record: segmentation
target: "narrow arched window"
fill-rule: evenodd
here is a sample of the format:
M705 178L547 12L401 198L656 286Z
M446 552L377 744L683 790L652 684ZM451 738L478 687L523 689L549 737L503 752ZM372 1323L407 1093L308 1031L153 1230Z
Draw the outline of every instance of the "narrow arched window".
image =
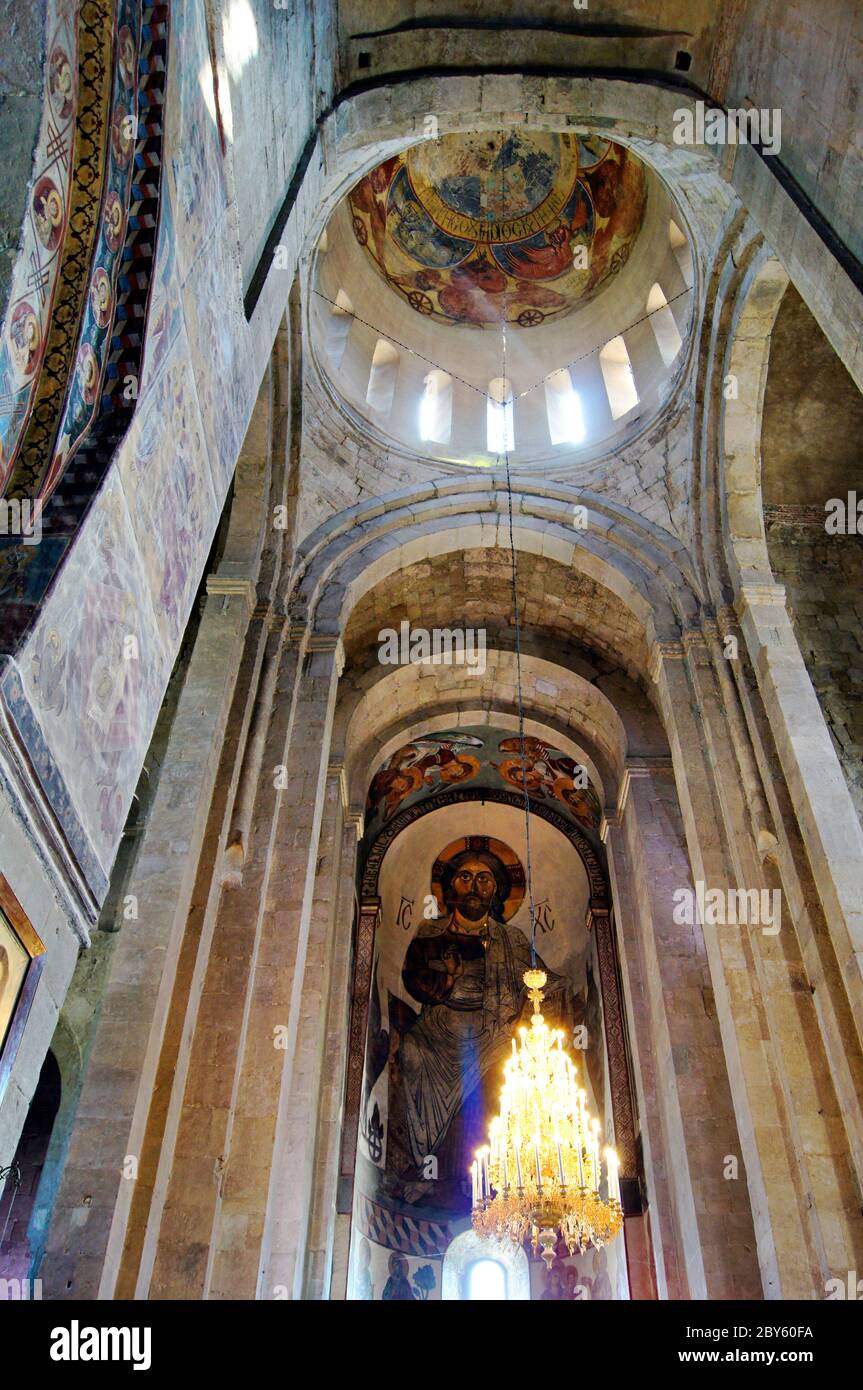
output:
M399 355L397 350L387 339L379 338L376 344L373 356L366 395L366 402L373 409L383 415L388 415L392 406L398 373Z
M505 377L492 379L488 386L489 398L487 404L487 449L489 453L498 454L513 451L515 446L514 427L514 407L512 387Z
M495 1260L485 1258L476 1260L468 1267L466 1280L468 1301L505 1301L507 1297L507 1288L506 1271L503 1265Z
M671 247L687 287L692 287L694 281L691 250L687 238L673 218L669 220L669 239Z
M550 441L553 446L564 444L578 445L585 439L585 429L581 399L578 392L573 388L569 370L564 368L551 374L545 381L545 400Z
M425 377L419 412L419 434L421 440L443 444L448 443L451 435L452 419L452 380L447 373L439 369L434 369Z
M328 353L335 367L340 367L354 317L353 304L346 291L341 287L331 308L328 321L326 342Z
M682 345L682 338L664 293L658 282L653 285L647 298L646 307L654 335L665 366L670 366L676 357Z
M617 336L608 342L600 353L600 364L612 418L617 419L626 414L637 404L639 399L628 351L622 336Z

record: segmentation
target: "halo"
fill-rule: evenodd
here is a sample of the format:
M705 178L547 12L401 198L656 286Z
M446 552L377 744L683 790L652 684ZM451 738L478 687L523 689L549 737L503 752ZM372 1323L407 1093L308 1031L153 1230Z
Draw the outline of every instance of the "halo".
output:
M437 856L432 867L431 886L441 915L445 916L447 911L443 897L442 878L447 864L456 856L467 851L493 854L501 863L509 880L509 890L503 906L503 921L509 921L519 909L525 896L526 886L525 872L520 859L511 847L495 838L483 835L471 835L452 841Z
M468 774L454 778L451 772L452 764L447 764L440 768L440 780L445 783L454 782L459 783L469 780L478 774L480 770L480 761L471 754L460 753L456 755L455 762L468 769Z

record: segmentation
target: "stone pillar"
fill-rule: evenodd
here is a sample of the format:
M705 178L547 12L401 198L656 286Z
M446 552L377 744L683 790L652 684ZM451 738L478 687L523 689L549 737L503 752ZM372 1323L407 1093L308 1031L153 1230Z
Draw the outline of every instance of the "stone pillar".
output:
M337 921L340 856L342 836L341 768L329 769L324 790L319 837L315 846L316 870L304 964L297 954L294 979L302 973L302 992L292 991L291 1008L298 1012L292 1040L290 1027L285 1039L280 1113L271 1155L268 1150L269 1138L263 1136L258 1159L271 1158L267 1219L279 1221L279 1235L289 1231L293 1261L293 1285L265 1282L262 1274L258 1295L264 1299L299 1297L307 1246L318 1137L319 1092L331 1073L332 1058L325 1055L327 1005L336 936L342 933L349 940L351 927ZM230 1222L216 1233L221 1245L213 1265L213 1296L231 1297L226 1270L232 1269L233 1230ZM230 1159L232 1166L255 1162L254 1152L244 1156L243 1145L234 1145ZM244 1109L244 1092L242 1087L236 1101L239 1112ZM257 1148L259 1136L253 1136Z
M236 1186L242 1175L227 1172L234 1132L238 1077L250 1011L250 994L256 969L277 969L264 944L266 895L284 780L278 770L284 766L300 659L301 632L292 631L289 645L280 645L280 634L270 634L280 653L272 712L262 757L254 821L255 829L238 882L231 873L225 892L217 879L211 918L196 950L195 981L187 1001L180 1001L175 1026L183 1036L174 1065L169 1111L160 1145L156 1183L136 1292L138 1298L201 1299L209 1293L215 1223L229 1177ZM262 1224L245 1215L235 1223L235 1236L248 1270L247 1286L235 1296L253 1297ZM260 1184L266 1194L268 1163L261 1174L243 1173L247 1188ZM272 1021L269 1034L270 1053L274 1055ZM268 1113L265 1097L260 1102L261 1114Z
M288 795L280 806L267 904L270 927L267 936L276 937L280 967L275 985L269 973L254 986L266 1009L279 1008L285 1028L285 1044L274 1096L275 1130L270 1156L270 1177L265 1209L257 1290L258 1298L297 1297L301 1288L306 1214L297 1209L295 1175L285 1157L290 1151L292 1122L313 1128L317 1111L317 1096L308 1096L309 1111L299 1117L290 1109L295 1079L301 1085L300 1071L295 1072L305 972L312 915L336 692L344 661L341 641L332 635L311 633L298 676L287 761ZM254 1050L240 1094L260 1080L264 1060L261 1051L273 1042L255 1029ZM216 1295L235 1297L224 1271L231 1262L219 1241L220 1290Z
M624 1002L629 1023L629 1043L632 1050L633 1078L638 1120L637 1137L640 1147L649 1222L641 1232L649 1237L656 1289L661 1298L680 1299L687 1295L678 1221L669 1185L658 1089L664 1082L666 1075L658 1073L651 1032L651 1003L645 982L639 943L642 928L639 914L644 910L636 896L637 883L627 847L627 836L621 831L628 796L630 772L627 768L618 807L612 818L601 825L601 833L606 843L613 892Z
M625 1243L631 1298L636 1299L656 1299L656 1283L651 1251L643 1221L640 1168L636 1144L636 1135L627 1041L620 989L619 968L609 905L591 902L588 926L595 936L600 982L606 1048L609 1068L614 1144L620 1163L621 1198L624 1212L623 1238Z
M329 995L326 1005L326 1028L324 1055L327 1060L326 1073L321 1087L309 1238L303 1296L307 1299L328 1299L331 1295L335 1247L336 1209L349 1030L352 952L356 911L356 870L357 848L362 829L362 816L345 809L344 813L337 888L337 905L332 947Z
M766 1297L819 1297L835 1263L852 1268L860 1220L843 1154L848 1150L793 926L787 917L778 935L767 934L757 925L705 925L703 931L744 1160ZM683 646L658 651L655 670L672 747L693 875L709 891L773 890L776 881L756 853L756 811L743 793L748 768L739 761L729 730L736 715L723 701L707 642L700 633L692 633Z
M162 773L126 892L138 915L125 919L113 957L48 1240L43 1277L47 1297L77 1299L112 1298L119 1269L163 1037L227 720L255 593L250 581L225 581L210 579L198 634L168 740Z
M859 1199L848 1160L849 1140L833 1080L790 898L785 894L775 865L763 861L757 847L764 835L766 808L759 789L750 790L753 779L749 742L741 736L739 707L718 644L694 636L689 645L689 663L698 693L727 829L730 858L737 887L778 894L781 927L775 932L754 926L716 928L722 938L737 930L746 938L752 967L751 982L760 1007L762 1050L769 1050L773 1085L785 1126L785 1142L793 1156L791 1175L808 1249L808 1290L801 1269L783 1273L785 1280L797 1279L803 1297L823 1296L826 1280L837 1272L856 1267L863 1255L863 1230Z
M859 1040L863 1042L863 832L788 615L783 585L744 584L735 605L799 820L855 1021Z
M379 898L368 898L361 903L355 938L347 1065L337 1203L338 1213L350 1215L353 1205L353 1189L362 1093L375 937L380 921L381 903Z
M670 1198L672 1216L652 1222L659 1246L657 1264L663 1293L696 1299L757 1298L761 1290L746 1183L724 1181L725 1156L739 1156L740 1148L721 1039L708 978L706 946L699 926L673 922L674 891L692 886L672 770L662 759L630 764L621 797L621 825L608 833L619 918L627 923L627 968L636 960L641 997L631 999L644 1103L645 1162L652 1208L659 1209Z

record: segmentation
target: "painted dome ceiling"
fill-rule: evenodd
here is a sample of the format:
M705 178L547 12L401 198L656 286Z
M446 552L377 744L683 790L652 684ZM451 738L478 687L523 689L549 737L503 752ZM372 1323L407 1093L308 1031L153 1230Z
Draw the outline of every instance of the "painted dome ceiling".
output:
M490 136L487 132L450 136L422 143L383 163L362 179L349 196L354 234L381 274L417 313L451 324L492 325L503 321L526 328L564 315L587 299L625 264L643 221L647 189L642 164L625 148L599 138L547 132L521 132Z

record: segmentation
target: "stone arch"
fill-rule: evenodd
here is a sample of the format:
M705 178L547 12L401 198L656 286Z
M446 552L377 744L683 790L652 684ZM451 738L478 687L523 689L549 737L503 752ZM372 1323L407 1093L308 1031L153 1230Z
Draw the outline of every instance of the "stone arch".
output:
M416 560L464 549L499 546L508 551L510 543L506 501L497 478L484 478L481 488L435 486L409 498L394 498L390 508L378 502L365 509L351 509L318 530L300 555L289 604L293 618L303 621L313 619L316 631L336 634L344 630L351 611L366 592L384 578ZM523 482L514 498L513 537L517 550L537 554L584 574L617 596L643 629L646 644L674 638L697 617L698 601L682 545L658 529L622 509L594 503L590 495L568 487L548 488L541 494ZM572 507L583 497L590 506L588 531L574 531Z
M452 724L454 714L460 723L490 721L493 715L517 725L517 707L494 693L497 684L514 679L514 654L499 653L500 660L492 662L486 678L465 677L456 692L426 677L418 682L415 667L403 667L379 674L368 689L359 688L340 708L334 743L337 756L344 759L351 802L361 804L365 794L364 780L371 777L375 765L431 719ZM525 712L538 736L568 739L573 756L584 762L607 805L614 805L624 768L628 742L625 726L610 699L582 677L549 660L523 656ZM545 683L545 691L536 692L536 682Z
M738 296L740 305L732 331L725 379L736 394L725 400L720 438L722 515L728 565L736 593L747 583L772 585L774 581L767 552L764 528L761 489L761 429L772 329L790 278L786 270L772 254L762 249L750 267Z
M530 813L549 823L572 845L583 864L589 890L587 926L595 935L615 1141L620 1156L625 1210L634 1217L640 1213L644 1176L637 1142L631 1065L620 980L619 950L615 938L608 872L604 857L584 831L554 808L532 801ZM356 1155L356 1138L360 1115L360 1085L364 1067L366 1026L376 934L380 921L379 875L389 848L410 825L445 806L492 801L518 810L525 805L520 793L502 788L452 788L445 797L421 803L398 812L377 834L365 859L361 884L361 903L356 931L355 958L341 1166L342 1174L350 1180ZM542 732L549 734L549 728L539 725Z
M761 482L762 415L773 327L790 279L787 269L765 245L750 251L751 259L736 290L724 359L713 371L736 376L739 397L722 401L715 450L704 481L718 501L721 524L712 534L701 516L703 540L720 583L725 570L733 603L793 806L858 1029L861 1025L859 952L863 936L863 913L855 887L863 857L863 831L788 614L784 586L776 581L770 563L764 528ZM742 701L751 709L751 694L738 678Z
M553 131L586 130L630 146L670 186L693 175L710 171L720 183L715 161L706 149L682 146L674 140L676 112L687 109L694 117L697 95L656 83L595 76L576 77L540 72L525 76L470 73L432 78L424 74L402 78L394 95L383 86L370 85L363 91L344 94L324 126L323 142L327 157L324 191L308 241L315 243L337 202L359 178L381 161L428 137L427 116L430 111L437 117L434 138L467 130L483 131L522 125ZM691 209L681 213L691 235ZM649 100L635 100L635 94L649 91Z

